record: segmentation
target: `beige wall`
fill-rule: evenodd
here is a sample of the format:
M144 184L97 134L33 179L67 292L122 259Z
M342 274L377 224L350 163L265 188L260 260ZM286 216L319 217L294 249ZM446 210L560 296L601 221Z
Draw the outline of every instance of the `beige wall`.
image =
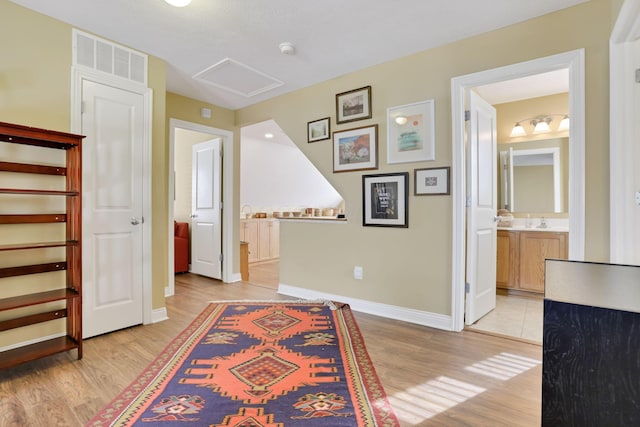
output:
M510 134L515 123L523 119L546 114L569 114L569 97L567 92L553 95L494 105L496 109L497 118L498 152L508 150L510 144L515 143L514 149L523 149L560 147L563 189L563 205L566 211L569 205L568 196L569 162L569 156L568 145L558 138L570 136L568 131L556 131L562 117L555 115L551 124L552 132L536 135L532 134L532 127L529 122L521 122L528 135L521 137L511 137ZM542 210L523 212L519 209L515 216L522 216L527 213L539 215L543 214L548 217L567 217L567 213L559 214L554 214L549 211ZM500 200L502 195L499 175L498 180L499 184L498 189Z
M593 0L585 4L404 58L365 69L240 110L237 115L238 125L273 118L345 198L348 223L343 225L326 224L283 223L281 227L281 282L293 286L437 313L451 314L451 271L452 201L450 196L426 197L409 197L409 229L391 229L362 227L361 172L332 174L331 142L306 144L304 123L330 114L334 131L377 123L379 127L380 166L376 173L410 171L419 167L448 166L452 164L450 87L452 78L458 76L581 48L586 50L586 193L586 259L600 261L608 259L608 39L615 17L610 13L617 8L608 0ZM436 112L436 162L386 165L386 107L435 98ZM335 126L334 94L371 84L373 92L373 119ZM364 266L364 280L357 281L352 278L353 265ZM409 191L413 194L413 178Z
M0 28L0 51L2 55L0 62L0 120L10 122L63 131L70 131L71 111L70 89L71 75L71 26L21 7L5 0L0 0L0 15L3 19ZM164 307L164 289L168 280L166 268L167 256L167 196L166 169L165 107L166 67L164 61L149 56L149 86L153 89L152 170L156 172L161 171L162 179L152 179L152 256L153 308ZM27 240L42 231L26 225L20 236ZM8 234L0 232L0 245ZM27 259L34 255L25 253L21 255ZM33 278L23 280L33 283ZM23 334L20 339L29 339Z
M552 116L552 121L550 125L552 132L534 135L529 121L521 121L528 135L521 137L511 137L510 134L515 123L527 118L550 114L569 114L569 94L566 93L552 95L505 103L495 105L497 117L497 124L498 144L504 144L525 141L530 141L569 136L568 131L558 131L556 130L562 117L556 115Z

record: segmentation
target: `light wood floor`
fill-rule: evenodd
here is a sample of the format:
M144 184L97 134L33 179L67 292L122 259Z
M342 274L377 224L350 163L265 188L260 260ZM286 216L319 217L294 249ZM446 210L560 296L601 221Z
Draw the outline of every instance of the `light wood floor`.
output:
M382 383L403 426L510 426L539 426L541 402L541 347L467 331L452 333L364 314L355 314ZM186 274L176 276L176 295L167 299L167 308L170 319L153 325L135 327L86 340L83 360L75 361L75 351L40 360L0 373L0 426L82 426L136 377L145 367L211 300L240 299L287 299L266 287L246 283L226 284L194 275Z

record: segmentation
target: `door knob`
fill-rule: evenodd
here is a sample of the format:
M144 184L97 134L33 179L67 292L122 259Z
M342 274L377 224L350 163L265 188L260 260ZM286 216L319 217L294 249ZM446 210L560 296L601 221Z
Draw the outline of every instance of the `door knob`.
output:
M197 218L197 214L191 214L190 216L193 220L193 218Z
M133 225L137 225L142 223L143 222L143 218L133 217L131 219L131 224Z

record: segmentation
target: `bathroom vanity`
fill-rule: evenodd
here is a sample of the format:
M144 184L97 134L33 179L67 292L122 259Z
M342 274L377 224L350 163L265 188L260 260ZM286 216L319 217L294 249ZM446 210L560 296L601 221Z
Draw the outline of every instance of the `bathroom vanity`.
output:
M525 292L544 293L545 265L545 259L568 259L568 232L541 228L508 227L497 229L497 255L496 286L514 293Z

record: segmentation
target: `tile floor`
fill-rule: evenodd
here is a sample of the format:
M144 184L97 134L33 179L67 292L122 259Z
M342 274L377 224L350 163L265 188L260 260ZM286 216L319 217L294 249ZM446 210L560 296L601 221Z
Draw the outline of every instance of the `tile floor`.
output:
M496 308L467 329L483 331L496 334L510 336L538 343L542 343L543 312L543 299L526 298L514 296L496 295Z

